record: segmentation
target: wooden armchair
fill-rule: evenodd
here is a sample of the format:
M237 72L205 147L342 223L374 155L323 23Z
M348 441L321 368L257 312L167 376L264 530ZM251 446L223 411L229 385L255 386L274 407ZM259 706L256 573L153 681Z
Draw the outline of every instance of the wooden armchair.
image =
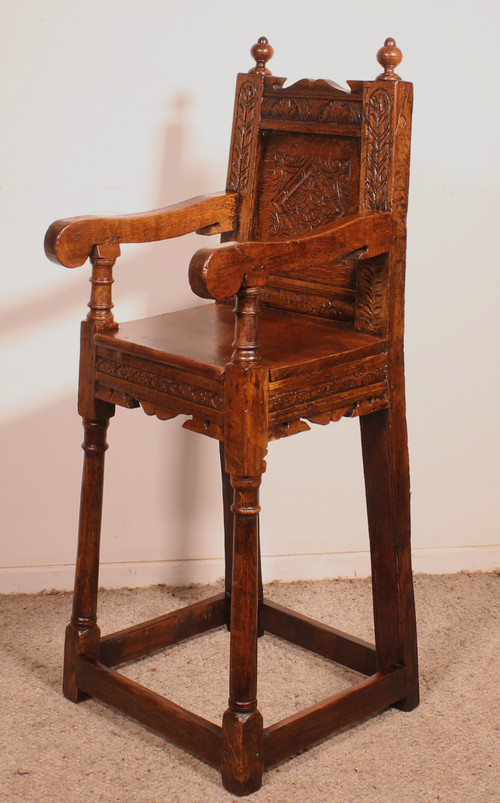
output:
M394 73L402 54L390 38L377 54L384 71L374 81L350 81L348 91L327 80L302 80L288 88L265 67L273 52L264 37L251 50L257 66L238 78L226 193L197 198L149 213L111 218L83 217L55 222L46 233L46 252L51 260L75 268L90 258L93 267L90 311L82 327L79 408L85 427L83 483L73 613L66 635L64 693L75 702L90 694L123 710L221 770L224 786L234 794L245 795L261 787L262 770L289 757L315 741L393 705L408 711L418 704L417 653L410 553L409 473L405 413L403 349L403 309L412 86ZM116 406L139 407L163 420L187 413L186 428L219 440L222 463L226 565L225 592L129 629L101 637L96 618L101 508L106 429ZM344 416L360 418L371 550L375 631L374 646L263 598L259 562L259 489L268 442L309 429L309 422L325 425ZM221 245L195 252L188 273L193 292L218 303L118 325L112 316L112 270L122 243L161 240L191 232L223 234ZM224 624L230 629L229 704L220 727L124 677L113 667ZM366 675L356 686L265 728L257 705L257 642L266 631Z

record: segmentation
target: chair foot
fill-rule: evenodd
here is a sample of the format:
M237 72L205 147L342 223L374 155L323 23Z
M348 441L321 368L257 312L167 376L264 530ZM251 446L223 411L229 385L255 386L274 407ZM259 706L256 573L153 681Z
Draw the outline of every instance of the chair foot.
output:
M79 658L84 655L88 657L98 658L99 651L100 629L96 626L81 630L70 623L66 628L64 656L63 683L63 692L65 697L72 702L77 703L89 698L89 695L79 689L77 685L77 666Z
M248 795L258 790L262 784L263 758L263 721L262 716L258 710L248 713L234 712L228 709L224 714L222 726L223 731L222 740L222 763L221 770L223 785L230 792L238 796Z
M419 685L418 676L407 682L407 694L405 698L394 705L394 707L402 711L409 712L418 707L420 700Z

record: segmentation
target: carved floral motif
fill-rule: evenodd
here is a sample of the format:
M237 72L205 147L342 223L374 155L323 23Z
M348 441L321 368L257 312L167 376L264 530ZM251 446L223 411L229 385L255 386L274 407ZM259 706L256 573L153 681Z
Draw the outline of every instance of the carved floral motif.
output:
M161 377L154 373L129 367L108 359L97 359L97 372L131 382L135 385L142 386L176 398L188 401L216 410L221 410L223 406L223 396L216 391L204 388L197 387L188 383L179 381L171 378Z
M345 214L348 203L348 196L346 190L350 178L351 168L350 158L321 158L289 154L279 151L274 154L274 195L270 203L270 213L269 232L274 235L293 236L312 231L327 221L336 219Z
M352 125L359 125L361 121L361 106L360 102L341 100L331 100L291 97L274 98L270 97L265 97L262 104L262 117L275 119L298 120L302 122L319 122Z
M328 398L337 394L386 381L386 369L384 365L378 366L371 365L360 369L347 376L342 376L331 378L324 382L308 387L304 387L277 395L272 399L270 411L276 412Z
M388 209L388 183L390 159L390 122L391 104L388 92L383 89L377 89L370 97L367 113L367 135L366 172L365 207L374 211L383 211Z
M234 191L245 192L248 186L253 135L253 125L255 117L257 102L257 90L253 82L247 81L241 87L238 98L235 122L235 127L232 151L232 158L228 181L228 191Z

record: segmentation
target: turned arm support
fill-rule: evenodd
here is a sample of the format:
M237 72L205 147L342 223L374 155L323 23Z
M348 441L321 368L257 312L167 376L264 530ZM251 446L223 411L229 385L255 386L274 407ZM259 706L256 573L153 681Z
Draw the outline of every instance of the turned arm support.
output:
M69 268L79 267L90 257L94 246L109 243L136 243L157 241L175 237L197 230L206 230L199 233L220 233L234 230L237 211L238 193L218 193L213 195L200 196L160 209L138 214L113 217L86 216L59 220L53 223L48 230L45 239L45 252L51 261Z
M367 259L389 251L392 232L392 217L390 212L373 213L364 212L343 219L326 230L292 240L274 241L230 242L208 249L200 249L194 255L189 266L189 278L192 290L199 296L219 300L229 299L240 291L242 287L258 287L266 284L268 274L314 278L316 267L324 267L354 252L362 251L358 258Z

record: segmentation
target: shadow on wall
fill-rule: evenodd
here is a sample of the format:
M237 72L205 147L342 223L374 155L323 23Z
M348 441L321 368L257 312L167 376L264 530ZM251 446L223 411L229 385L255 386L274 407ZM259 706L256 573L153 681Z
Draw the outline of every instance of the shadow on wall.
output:
M5 538L0 549L0 592L4 570L16 570L19 590L23 590L23 569L72 563L75 555L81 461L81 429L76 410L77 360L66 368L61 362L67 352L67 344L53 339L53 347L40 351L39 331L58 330L60 316L80 307L83 318L89 295L89 264L68 275L64 287L10 311L3 319L3 328L8 337L29 340L25 370L34 369L31 413L13 417L2 428L3 458L0 482L4 492L3 513ZM141 411L118 411L110 426L103 536L103 560L112 562L179 560L222 553L222 537L210 545L210 526L205 527L205 542L197 538L203 505L205 519L210 521L210 496L214 497L213 531L220 530L219 492L207 494L207 475L216 483L218 452L216 442L207 444L181 428L179 419L169 422L150 421ZM207 242L193 234L176 240L140 246L124 246L115 270L114 300L117 321L203 303L189 290L187 268L192 253ZM223 179L217 182L205 167L197 163L190 138L189 95L179 94L170 101L164 137L164 150L151 209L197 195L223 189ZM54 364L62 374L75 373L74 392L61 394L54 402L37 404L37 397L47 391ZM74 322L75 351L79 325L77 317ZM133 315L121 314L120 307L133 309ZM207 471L203 465L207 460L213 469Z

